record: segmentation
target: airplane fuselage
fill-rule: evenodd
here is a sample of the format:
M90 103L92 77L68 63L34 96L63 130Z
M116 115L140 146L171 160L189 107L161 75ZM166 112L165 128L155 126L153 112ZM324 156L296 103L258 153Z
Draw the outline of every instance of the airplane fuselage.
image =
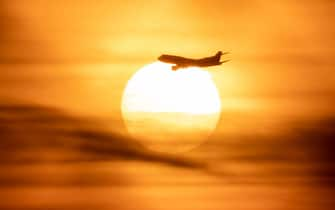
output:
M220 65L226 61L221 62L220 59L221 55L223 54L222 52L218 52L216 55L199 59L194 59L182 57L181 56L169 55L164 54L159 57L158 60L167 63L174 64L176 65L172 66L172 70L177 70L181 68L194 67L206 67Z

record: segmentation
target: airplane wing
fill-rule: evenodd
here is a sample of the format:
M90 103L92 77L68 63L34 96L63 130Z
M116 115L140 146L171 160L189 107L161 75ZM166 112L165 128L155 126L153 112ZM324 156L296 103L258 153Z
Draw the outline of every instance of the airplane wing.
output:
M170 68L174 71L177 71L180 67L181 69L181 67L177 65L174 65Z

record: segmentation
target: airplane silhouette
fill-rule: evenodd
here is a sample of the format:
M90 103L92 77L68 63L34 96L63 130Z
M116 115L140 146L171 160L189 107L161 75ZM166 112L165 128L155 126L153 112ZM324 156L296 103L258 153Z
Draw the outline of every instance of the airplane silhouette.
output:
M164 54L159 57L158 56L158 60L166 63L174 64L171 69L175 71L181 68L192 67L207 67L211 66L220 65L229 61L229 60L220 61L221 56L229 53L227 52L221 53L223 52L219 51L213 56L207 57L199 59L195 59L187 58L179 56L171 55L166 55Z

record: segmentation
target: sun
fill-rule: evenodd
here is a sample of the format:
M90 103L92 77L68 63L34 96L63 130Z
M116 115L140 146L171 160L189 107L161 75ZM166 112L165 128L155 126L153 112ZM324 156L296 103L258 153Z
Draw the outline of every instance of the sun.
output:
M137 71L128 82L124 91L121 108L124 121L130 134L144 143L144 145L156 151L171 152L177 152L189 150L200 144L215 128L220 116L221 110L221 106L219 94L214 82L208 72L196 67L187 68L172 72L170 64L159 62L155 62L145 66Z

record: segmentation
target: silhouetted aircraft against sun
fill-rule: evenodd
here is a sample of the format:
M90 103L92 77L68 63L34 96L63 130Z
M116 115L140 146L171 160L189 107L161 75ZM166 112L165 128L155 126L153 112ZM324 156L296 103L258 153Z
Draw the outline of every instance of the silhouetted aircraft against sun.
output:
M219 51L213 56L207 57L199 59L194 59L182 57L181 56L167 55L164 54L159 57L158 56L158 60L166 63L174 64L171 69L175 71L181 68L192 67L207 67L211 66L220 65L229 61L229 60L220 61L221 56L225 54L228 54L228 52L221 53L223 52Z

